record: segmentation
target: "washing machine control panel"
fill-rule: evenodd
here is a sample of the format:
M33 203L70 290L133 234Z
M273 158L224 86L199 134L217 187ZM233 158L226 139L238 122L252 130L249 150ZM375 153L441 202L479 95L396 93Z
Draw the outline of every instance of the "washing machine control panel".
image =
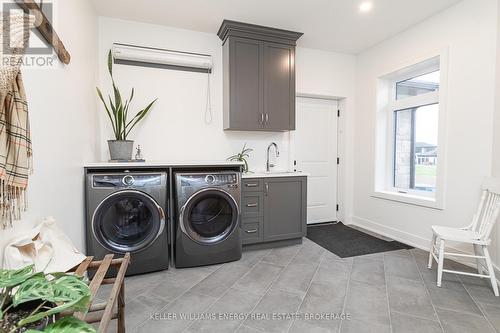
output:
M92 179L94 188L107 188L132 187L145 187L158 186L162 185L162 174L103 174L101 175L93 175Z
M203 174L183 175L182 182L183 186L187 186L200 185L202 184L218 186L233 185L238 183L238 178L237 173L216 173L214 174Z

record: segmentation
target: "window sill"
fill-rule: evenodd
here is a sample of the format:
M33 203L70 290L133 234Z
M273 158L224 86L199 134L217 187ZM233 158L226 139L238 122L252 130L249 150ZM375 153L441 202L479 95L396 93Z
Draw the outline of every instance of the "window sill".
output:
M418 206L435 209L441 210L445 209L443 204L442 201L435 199L437 198L420 196L412 194L398 193L390 191L374 191L371 197L387 200Z

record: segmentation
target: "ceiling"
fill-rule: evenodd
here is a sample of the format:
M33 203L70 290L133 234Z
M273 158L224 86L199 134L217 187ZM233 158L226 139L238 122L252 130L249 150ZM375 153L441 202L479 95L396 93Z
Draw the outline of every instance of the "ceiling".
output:
M212 33L216 33L223 19L229 19L301 32L305 34L299 41L299 46L355 54L399 33L433 15L459 2L460 0L372 0L373 6L372 11L361 13L358 6L365 0L139 0L93 0L98 15L118 18Z

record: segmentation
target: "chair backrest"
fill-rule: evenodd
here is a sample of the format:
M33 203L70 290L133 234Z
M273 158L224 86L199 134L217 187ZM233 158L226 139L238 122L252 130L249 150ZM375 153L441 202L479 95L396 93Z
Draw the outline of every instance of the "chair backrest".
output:
M496 178L488 178L483 184L483 190L480 203L477 211L473 218L472 229L480 235L481 240L488 240L499 215L500 211L500 179Z

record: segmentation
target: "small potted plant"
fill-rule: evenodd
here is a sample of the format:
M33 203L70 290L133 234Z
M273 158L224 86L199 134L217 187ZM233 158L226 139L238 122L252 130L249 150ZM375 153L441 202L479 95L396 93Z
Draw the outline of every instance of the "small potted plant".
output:
M246 173L250 172L248 163L247 158L249 158L249 153L253 151L253 149L246 148L246 143L245 143L242 149L238 154L231 156L226 160L231 161L243 162L244 164L243 168L243 172Z
M111 160L132 160L133 145L135 143L131 140L126 140L130 132L148 113L157 100L156 98L143 109L137 112L133 118L129 119L129 108L134 96L134 88L132 88L129 99L123 100L120 92L114 81L113 72L113 59L111 49L108 54L108 70L112 81L113 91L113 98L108 94L108 102L106 102L100 89L96 87L98 95L103 104L111 123L115 138L115 140L108 140L110 155Z
M34 272L34 267L32 265L16 270L0 270L0 333L38 332L43 331L47 332L88 333L95 333L95 328L71 316L65 316L55 321L55 316L65 312L79 311L86 312L90 304L91 293L87 284L78 276L62 273L55 273L47 274Z

